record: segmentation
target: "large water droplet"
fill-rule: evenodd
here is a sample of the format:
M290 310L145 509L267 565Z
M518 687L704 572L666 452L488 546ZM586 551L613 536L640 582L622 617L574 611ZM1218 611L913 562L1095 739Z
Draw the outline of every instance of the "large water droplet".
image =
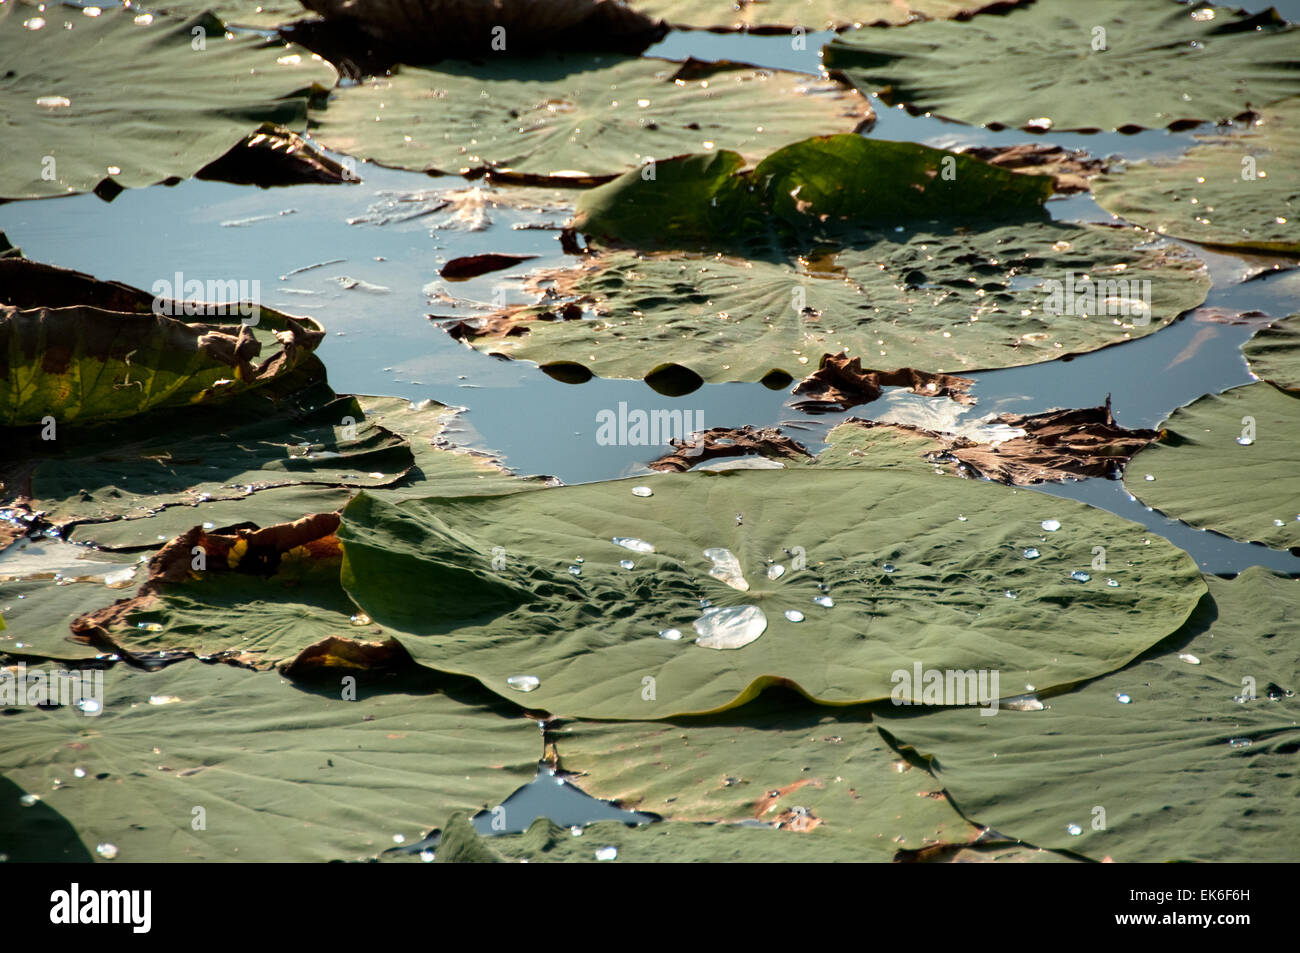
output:
M655 552L654 546L648 542L636 538L626 537L615 537L611 539L614 544L635 552L644 553L650 553Z
M624 559L619 562L620 567L626 570L632 570L635 566L635 562L629 559Z
M709 575L740 591L746 591L750 588L748 582L744 579L739 562L736 556L727 549L723 548L712 548L704 551L705 557L711 560L713 565L709 571Z
M1044 521L1040 524L1043 530L1050 532L1054 532L1060 529L1061 523L1054 519L1050 519Z
M658 633L660 638L667 640L676 641L682 639L682 634L680 630L676 628L669 628L662 630Z
M83 712L87 714L92 715L99 713L102 707L100 701L93 699L83 698L76 703L76 707Z
M522 692L530 692L536 689L540 685L540 681L537 677L530 675L513 675L506 679L507 685L513 689Z
M828 595L819 595L813 599L815 604L828 608L833 607L834 603L833 599Z
M1077 570L1071 573L1071 578L1080 582L1086 582L1090 581L1090 574L1081 570Z
M794 623L802 622L806 616L799 610L790 609L785 611L784 616L790 621Z
M581 566L577 565L572 565L567 568L569 573L575 576L581 576Z
M1130 695L1122 692L1121 693L1117 693L1116 698L1119 703L1124 704L1130 704L1132 700Z
M704 647L719 649L738 649L750 644L762 635L767 626L767 619L762 609L752 605L719 607L706 610L703 616L694 622L693 626L697 633L696 643Z
M370 617L364 612L360 612L350 616L350 624L357 627L369 625L372 621Z
M617 858L617 848L613 846L607 846L599 849L595 852L595 856L598 861L611 861Z
M784 566L780 564L774 564L767 569L767 578L771 580L775 580L781 577L785 571Z
M883 572L888 573L892 573L896 571L896 567L891 564L887 563L883 564L881 568Z
M1188 653L1180 653L1178 656L1179 659L1189 664L1196 665L1200 665L1200 659L1195 655Z
M653 491L650 487L644 486L637 486L632 488L633 495L644 498L653 496Z
M1040 554L1036 548L1031 547L1024 550L1023 553L1024 558L1029 559L1034 559L1039 558Z
M1148 482L1155 482L1155 477L1150 474L1146 474L1143 479Z
M118 854L118 847L112 843L105 842L97 844L96 852L101 856L107 859L114 859Z

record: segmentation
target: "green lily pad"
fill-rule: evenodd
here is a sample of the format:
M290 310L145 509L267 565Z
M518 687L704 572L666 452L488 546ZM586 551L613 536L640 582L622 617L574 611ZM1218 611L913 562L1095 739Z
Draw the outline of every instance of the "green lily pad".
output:
M1278 321L1258 331L1242 348L1252 373L1277 387L1292 393L1300 394L1300 313Z
M0 652L16 660L76 662L94 659L105 654L105 650L73 639L69 625L82 614L100 608L121 594L105 587L102 581L57 585L51 580L6 580L2 584L4 592L0 606L7 621L7 627L0 636Z
M823 64L841 71L863 92L880 92L887 101L968 123L1046 130L1096 130L1179 127L1197 122L1223 120L1300 93L1300 76L1293 67L1298 31L1270 9L1256 15L1202 4L1130 3L1125 0L1074 0L1064 3L1032 3L1001 14L982 15L963 23L941 20L913 24L901 29L860 29L840 35L823 49Z
M358 683L355 702L341 699L342 688L302 691L272 674L189 661L153 673L117 666L103 673L102 713L91 717L70 706L49 710L23 706L0 735L0 769L11 784L36 795L71 824L88 850L111 844L120 862L291 861L361 860L393 845L398 835L412 842L453 811L473 811L501 799L534 775L538 746L536 724L471 685L419 671L383 684L381 691ZM43 830L39 813L0 811L0 834L9 852L15 847L42 860L59 860L58 847L37 840Z
M5 130L0 139L0 199L37 198L94 190L106 178L120 187L143 187L174 177L189 177L268 121L300 130L305 124L309 88L334 85L335 70L303 48L249 35L227 38L224 24L208 12L184 22L124 8L104 10L98 17L83 16L76 7L52 5L42 12L28 3L14 2L0 7L0 35L7 49L7 76L0 85ZM123 64L130 63L129 82L124 81Z
M746 159L732 151L680 157L657 163L653 179L635 171L579 197L573 228L597 240L641 248L724 249L753 245L753 238L770 230L808 246L820 231L835 239L839 228L856 237L859 227L891 228L918 220L982 226L1009 219L1044 218L1040 209L1052 190L1046 178L1020 175L968 156L912 143L870 139L854 135L826 135L795 142L768 155L751 171L743 171Z
M967 233L920 230L790 262L691 255L602 252L555 276L557 296L537 305L510 308L479 322L461 322L448 330L481 351L542 364L577 363L601 377L645 378L668 366L683 367L707 382L760 380L774 373L799 378L814 370L823 354L845 351L875 368L915 367L935 372L961 373L1049 361L1153 333L1202 301L1210 283L1200 262L1175 246L1146 247L1156 237L1142 229L1036 222ZM1133 291L1149 290L1149 314L1137 294L1101 292L1110 301L1101 309L1128 313L1048 313L1053 303L1046 281L1080 283L1085 274L1099 292L1107 281L1128 280ZM591 320L566 320L569 302L594 314Z
M564 716L642 720L722 710L746 702L776 680L787 680L815 701L842 704L890 697L893 674L919 659L937 668L1000 670L1009 696L1027 681L1044 689L1112 671L1181 625L1204 589L1190 557L1134 525L1084 505L955 479L940 498L930 478L879 470L810 472L806 469L656 476L651 497L635 496L628 481L533 491L489 499L432 499L388 505L362 492L344 511L342 584L354 601L426 665L475 677L503 695ZM1106 546L1119 587L1107 587L1104 575L1077 582L1070 573L1089 569L1097 546ZM704 551L719 549L733 554L748 589L725 582L727 558L712 566ZM779 578L769 577L769 558L787 568ZM698 631L707 643L743 646L718 650L693 641ZM1050 518L1065 528L1052 534L1039 527ZM1070 638L1060 638L1060 619L1070 618ZM671 628L683 634L676 642L658 634Z
M1203 141L1174 162L1144 162L1100 177L1093 183L1098 204L1111 213L1159 232L1203 243L1280 252L1300 252L1297 224L1300 220L1300 195L1294 171L1300 158L1294 145L1300 138L1300 100L1292 99L1264 110L1246 132L1236 135L1198 137Z
M989 6L1006 6L996 0L912 0L902 3L885 0L765 0L757 3L737 3L732 0L630 0L630 6L639 11L664 20L678 29L705 29L715 31L742 31L750 33L786 33L799 26L809 30L837 30L856 25L899 25L918 19L967 19Z
M1300 823L1300 783L1293 769L1300 742L1300 697L1294 682L1300 662L1293 639L1298 582L1255 567L1230 582L1208 576L1209 596L1180 632L1154 653L1122 671L1046 701L1042 711L1005 712L988 719L967 710L926 711L918 715L878 705L876 721L907 752L923 756L958 807L974 820L1043 847L1074 850L1097 859L1108 856L1119 862L1285 862L1294 858L1290 842L1278 834Z
M313 14L298 0L153 0L144 7L152 11L174 16L189 17L210 11L227 24L263 28L272 28L286 23L309 18ZM132 7L139 7L143 4L133 2Z
M675 821L738 823L759 821L795 831L853 841L867 855L888 861L897 851L974 841L981 832L955 812L932 775L901 760L877 734L869 713L860 708L833 711L807 702L793 693L770 690L745 706L721 714L666 722L551 722L546 730L559 764L589 794Z
M662 159L692 151L729 148L756 158L787 142L820 133L855 130L875 117L866 98L842 84L798 74L728 64L696 66L645 58L575 55L517 61L495 56L486 66L446 61L433 70L400 66L391 75L335 91L326 109L313 115L314 135L330 148L388 166L432 173L459 174L481 169L587 182L637 168L645 159Z
M1134 456L1125 474L1125 486L1142 502L1192 526L1218 532L1239 540L1300 552L1300 508L1295 495L1295 448L1300 441L1300 400L1263 381L1202 397L1175 411L1159 428L1169 433Z

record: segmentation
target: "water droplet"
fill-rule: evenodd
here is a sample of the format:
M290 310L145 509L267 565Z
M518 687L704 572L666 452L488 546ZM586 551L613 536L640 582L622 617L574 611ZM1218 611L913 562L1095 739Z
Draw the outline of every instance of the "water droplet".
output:
M1079 824L1071 823L1066 826L1067 833L1073 836L1079 836L1083 832Z
M626 537L614 537L611 541L616 545L635 552L646 553L651 553L655 552L653 545L645 541L636 538Z
M1089 582L1091 577L1089 573L1079 570L1077 570L1071 573L1071 578L1080 582Z
M1122 692L1121 693L1117 693L1116 698L1119 703L1124 704L1130 704L1132 700L1130 695Z
M1043 530L1050 532L1054 532L1060 529L1061 523L1054 519L1050 519L1044 521L1040 524Z
M791 609L785 611L784 615L790 622L797 623L803 621L805 617L803 613L798 610Z
M536 689L540 685L540 681L537 677L530 675L513 675L506 679L507 685L513 689L522 692L530 692Z
M701 609L705 609L712 606L711 600L707 599L702 599L698 602Z
M573 575L577 576L581 575L581 566L577 565L570 565L568 568L568 572Z
M1025 559L1034 559L1039 558L1040 554L1036 548L1031 547L1024 550L1023 555Z
M886 573L892 573L896 571L894 565L886 563L881 566L881 570Z
M1011 599L1017 599L1018 597L1017 593L1011 590L1005 590L1005 597Z
M422 862L427 863L431 863L435 861L435 852L430 850L422 850L419 855Z
M83 712L87 714L96 714L100 711L102 706L98 700L92 699L87 699L83 698L76 703L76 707Z
M1284 521L1280 519L1274 519L1273 524L1278 527L1284 526Z
M1254 444L1254 439L1246 436L1236 437L1236 441L1239 445L1248 446Z
M1001 707L1015 711L1039 711L1044 710L1044 705L1035 695L1021 695L1006 700L1001 703Z
M1119 584L1116 580L1108 578L1106 583L1108 587L1114 588L1119 586Z
M635 562L629 559L624 559L619 562L620 567L626 570L632 570L635 566Z
M1155 477L1149 473L1144 476L1144 480L1150 482L1155 482Z
M708 572L710 576L723 582L729 586L740 591L746 591L750 588L748 582L744 579L738 559L732 552L724 548L712 548L704 551L704 556L712 561L713 565Z
M828 595L819 595L813 599L815 604L824 607L829 608L834 606L834 600Z
M372 620L365 612L360 612L350 617L350 624L353 626L365 626L371 624Z
M74 769L74 776L78 778L83 778L86 776L86 772L84 768L78 767Z
M23 21L23 27L31 31L36 31L42 29L46 24L46 20L41 17L33 17Z
M1196 665L1200 665L1200 659L1195 655L1188 653L1180 653L1178 656L1179 659L1189 664Z
M584 830L581 826L575 825L570 827L570 835L576 837L584 835Z
M966 521L969 519L963 515L959 514L957 518L959 522L960 521Z
M172 695L152 695L149 699L149 704L155 706L161 706L180 702L181 700L178 696Z
M768 624L766 616L761 608L751 605L711 608L706 610L703 616L693 622L693 626L698 635L695 641L700 646L717 649L739 649L753 642L763 634Z
M1228 743L1231 748L1241 748L1250 746L1253 743L1251 739L1245 738L1236 738L1232 739L1229 739Z
M676 641L682 639L682 634L680 630L676 628L667 628L658 633L661 639Z
M20 797L20 804L25 807L31 807L41 800L40 796L33 794L26 794Z
M118 847L112 843L102 842L97 845L96 852L101 856L107 859L114 859L118 854Z
M598 861L610 861L616 859L617 855L617 851L616 847L611 846L607 846L599 849L595 852L595 856Z
M632 488L632 492L635 496L644 498L653 496L653 491L650 487L644 486L637 486Z
M780 564L774 564L767 569L767 577L771 580L775 580L781 577L785 571L784 566Z

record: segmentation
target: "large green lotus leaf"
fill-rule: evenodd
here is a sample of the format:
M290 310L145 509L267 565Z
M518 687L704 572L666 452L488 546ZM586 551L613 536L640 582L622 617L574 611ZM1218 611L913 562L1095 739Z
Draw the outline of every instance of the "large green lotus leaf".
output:
M396 495L476 495L513 490L515 481L491 460L436 445L457 411L433 401L414 407L402 399L337 396L318 378L288 396L256 395L217 408L180 411L153 417L147 430L133 422L85 430L64 430L59 440L31 442L32 454L13 468L5 484L77 540L117 548L155 546L198 523L226 526L242 522L269 524L343 506L352 488L389 489Z
M732 151L685 156L656 163L654 179L634 170L579 197L573 228L592 238L640 248L721 249L752 245L754 237L773 229L810 245L810 231L852 240L863 226L889 229L919 220L981 227L1009 219L1045 218L1040 209L1052 190L1045 177L1020 175L968 156L917 144L840 134L812 137L778 149L746 172L744 158Z
M235 25L268 28L311 17L312 13L296 0L152 0L148 4L132 3L133 7L145 6L149 10L175 16L190 17L210 10L224 22Z
M1035 223L970 232L915 232L789 263L759 259L603 252L558 275L557 298L499 313L477 327L464 323L451 330L479 350L542 363L574 362L603 377L644 378L665 365L680 364L709 382L761 380L775 370L799 379L814 369L823 354L843 351L862 358L864 367L913 367L952 373L1036 363L1088 351L1152 333L1203 301L1209 282L1201 263L1176 246L1147 247L1155 235L1137 228ZM1139 310L1132 294L1111 295L1115 312L1130 300L1130 315L1051 313L1044 281L1066 282L1071 274L1076 279L1150 281L1150 314ZM561 302L572 301L596 314L595 320L558 320Z
M839 838L820 829L807 833L797 833L764 826L714 823L658 822L634 827L607 820L585 826L580 834L539 817L524 834L482 837L465 815L456 815L447 823L436 850L436 863L479 863L540 862L581 863L604 862L705 863L858 863L887 859L850 838ZM1057 862L1067 859L1060 854L994 843L986 847L941 849L956 852L952 859L968 862ZM919 859L930 860L923 852Z
M1159 428L1167 434L1135 456L1126 471L1125 486L1144 503L1194 527L1212 530L1239 540L1300 552L1300 504L1296 497L1295 453L1300 441L1300 400L1262 381L1202 397L1175 411Z
M335 70L302 48L251 35L228 37L221 21L206 13L185 22L122 8L105 10L99 17L86 17L75 7L51 5L43 12L25 2L11 2L0 7L0 40L7 49L6 74L0 81L0 198L38 198L92 190L105 178L124 188L146 186L173 177L189 177L266 122L302 129L307 115L307 90L314 84L333 86Z
M1012 696L1025 681L1044 689L1112 671L1181 625L1205 589L1190 557L1140 527L1081 504L969 481L955 481L939 496L930 478L886 471L768 471L667 474L655 479L652 497L634 495L629 481L540 490L487 499L433 499L389 505L362 492L344 511L342 583L355 602L404 644L416 659L441 670L472 675L507 698L521 698L519 675L541 680L527 696L529 704L564 716L642 720L721 710L746 702L772 681L786 679L815 701L843 704L890 697L892 674L919 659L936 668L1000 670ZM693 625L704 618L703 599L732 616L766 617L764 633L739 649L716 649L695 643ZM732 553L749 589L734 587L703 552L720 548ZM1100 574L1080 583L1070 573L1089 568L1097 545L1107 547L1115 588ZM631 551L615 537L647 542L655 552ZM677 642L657 635L672 627L685 634ZM1049 534L1039 524L1051 518L1064 528ZM834 605L817 604L825 585ZM786 611L804 613L805 622L789 621Z
M444 62L435 69L400 67L392 75L335 91L325 111L314 115L315 136L333 149L395 167L455 174L486 167L533 175L608 176L639 166L645 158L659 159L714 148L735 150L757 159L779 145L815 134L854 130L873 115L866 98L842 85L804 75L731 65L704 67L675 80L681 63L606 55L519 61L496 57L486 65Z
M122 862L356 860L391 847L397 834L415 840L453 811L472 811L497 802L534 775L538 748L536 725L475 687L419 671L374 689L362 681L354 701L341 700L341 689L302 691L275 675L188 661L151 673L117 666L103 673L103 712L93 718L70 706L51 710L22 706L0 736L0 769L11 783L40 797L74 827L89 850L111 843ZM39 811L28 816L5 810L3 840L45 860L59 860L54 847L40 843ZM196 829L196 807L204 808L206 829Z
M831 429L826 438L827 447L817 455L816 465L832 467L861 466L886 469L896 469L920 473L935 473L944 474L945 468L927 461L925 455L940 450L942 446L929 436L893 427L865 427L855 423L843 423Z
M1300 393L1300 313L1273 323L1257 332L1242 348L1252 374L1292 393Z
M152 409L221 401L268 383L307 360L325 333L315 321L259 309L257 327L246 326L238 320L193 322L160 314L121 313L81 304L67 307L0 308L0 425L15 426L42 424L49 418L60 424L86 424L131 417Z
M743 707L715 715L664 722L550 722L546 738L553 746L559 768L576 775L575 782L591 795L676 821L717 822L760 821L811 834L855 841L865 855L887 860L898 850L917 850L939 843L968 843L981 833L952 809L932 775L901 760L877 734L869 713L860 708L833 711L788 692L768 691Z
M1139 163L1095 179L1094 189L1098 203L1109 212L1158 232L1204 243L1293 253L1300 252L1300 191L1296 170L1300 160L1300 99L1291 99L1262 111L1246 132L1229 136L1208 136L1176 161Z
M1283 834L1300 824L1300 778L1295 771L1295 754L1300 748L1300 696L1294 695L1297 670L1297 582L1255 567L1231 582L1208 577L1210 595L1181 631L1154 654L1120 672L1046 701L1044 711L1005 711L986 719L971 711L946 710L907 714L910 709L877 706L876 723L902 744L924 755L956 805L975 821L1038 845L1123 861L1293 862L1295 845Z
M121 594L107 588L102 582L85 582L56 585L52 580L0 581L4 593L0 597L0 609L8 625L0 635L0 652L13 658L35 660L46 659L69 662L93 659L104 654L102 649L76 641L71 636L70 625L78 616L103 606Z
M629 0L633 9L664 20L678 28L765 33L789 32L797 26L809 30L836 30L855 25L900 25L915 19L966 19L985 8L1006 5L995 0L908 0L902 3L891 0L769 0L739 3L729 0Z
M1056 130L1097 130L1170 127L1190 122L1227 119L1300 92L1300 73L1293 67L1298 33L1271 9L1253 16L1228 8L1158 2L1132 3L1127 0L1060 0L1023 5L1004 14L979 16L965 23L942 21L916 23L901 29L860 29L839 36L823 49L824 65L843 71L860 90L883 93L889 101L969 123Z

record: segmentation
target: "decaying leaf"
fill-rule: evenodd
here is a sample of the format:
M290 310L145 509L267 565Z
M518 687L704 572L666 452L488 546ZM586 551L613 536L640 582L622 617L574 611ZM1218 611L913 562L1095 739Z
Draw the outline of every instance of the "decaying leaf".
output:
M670 472L684 472L710 459L756 455L768 458L789 459L813 456L801 444L782 434L779 428L757 428L747 425L740 428L716 427L693 435L688 439L673 439L670 444L675 448L647 465L654 470Z
M195 173L196 178L263 187L299 184L339 184L360 182L357 175L314 147L296 133L267 122L224 154Z
M1027 143L1011 146L975 146L963 151L968 154L999 167L1026 174L1047 175L1052 177L1055 191L1064 194L1090 191L1092 178L1109 170L1106 162L1092 157L1082 150L1072 150L1052 145Z
M1116 478L1133 455L1160 436L1156 430L1129 430L1115 424L1108 399L1104 406L1075 410L1057 410L1031 415L999 414L988 422L1004 431L1007 439L983 441L931 431L911 425L849 418L838 432L841 439L851 434L851 428L894 430L932 441L923 458L934 462L962 464L976 475L1002 483L1025 486L1043 482L1060 482L1091 477ZM836 454L837 466L847 461ZM864 459L868 466L873 463L868 453Z
M520 255L485 253L451 259L438 271L441 277L450 281L462 281L495 271L507 269L522 262L536 259L537 255Z
M803 400L793 403L795 408L807 413L825 413L841 411L876 400L885 386L906 387L916 394L929 397L947 397L962 404L973 405L976 399L967 393L974 383L973 379L947 374L936 374L910 368L901 368L891 371L862 369L860 356L849 359L846 353L823 355L817 371L798 383L792 391L793 395L805 395Z
M366 672L400 668L414 663L409 654L397 640L364 641L334 636L329 636L303 649L296 657L278 666L281 673L288 678L335 677L340 670Z

